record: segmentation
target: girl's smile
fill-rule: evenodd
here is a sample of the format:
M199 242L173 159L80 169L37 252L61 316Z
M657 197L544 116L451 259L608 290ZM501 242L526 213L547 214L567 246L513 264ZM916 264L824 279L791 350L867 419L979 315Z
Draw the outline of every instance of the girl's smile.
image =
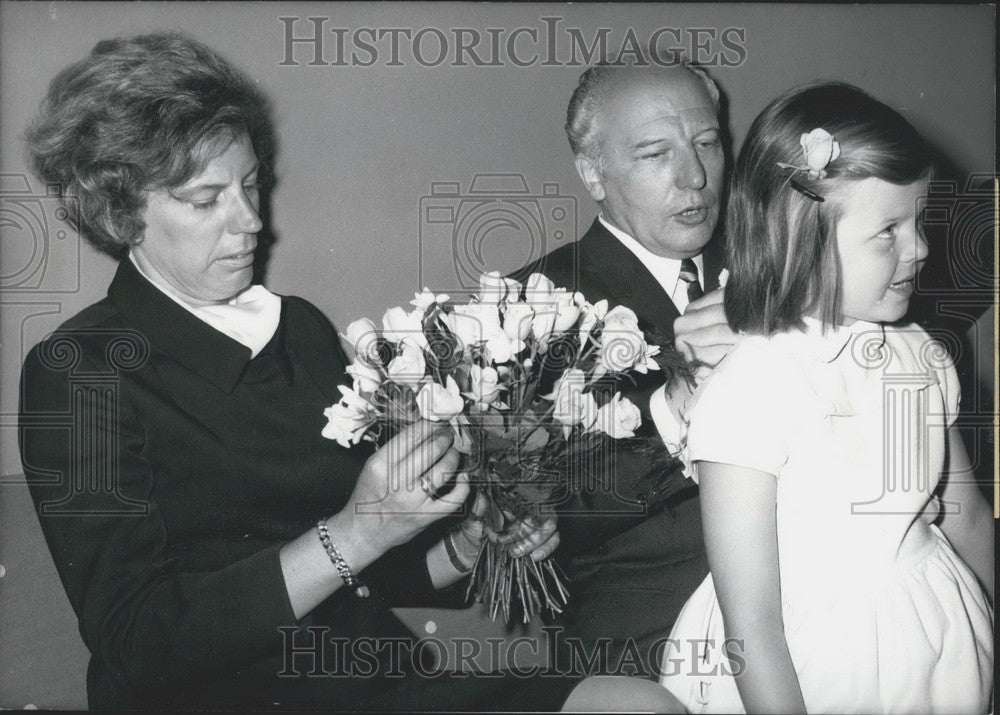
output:
M924 179L907 185L896 185L877 178L867 178L847 185L837 196L842 203L842 215L836 226L837 245L841 266L842 300L841 311L843 324L848 325L858 320L877 322L894 322L904 316L915 289L914 281L928 255L928 248L918 221L920 200L927 195L928 180Z

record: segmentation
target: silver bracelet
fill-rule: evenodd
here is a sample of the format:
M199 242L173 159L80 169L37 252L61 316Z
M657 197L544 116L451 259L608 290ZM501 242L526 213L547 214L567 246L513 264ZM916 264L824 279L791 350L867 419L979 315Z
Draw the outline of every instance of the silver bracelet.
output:
M362 584L355 576L339 551L332 541L325 521L321 519L317 524L317 532L320 540L326 552L339 575L347 586L354 589L357 597L368 597L370 592L367 586Z
M464 574L472 571L473 566L465 563L458 554L453 539L454 535L454 531L449 531L444 541L446 552L453 567L459 572Z

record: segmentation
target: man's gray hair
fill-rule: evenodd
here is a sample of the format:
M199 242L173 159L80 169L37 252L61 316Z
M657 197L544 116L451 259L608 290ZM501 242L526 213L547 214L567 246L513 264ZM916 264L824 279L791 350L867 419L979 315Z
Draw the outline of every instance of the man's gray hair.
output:
M650 68L650 63L642 57L628 62L601 62L589 68L582 73L568 105L565 129L574 156L584 155L600 163L601 155L599 138L600 132L594 120L601 101L608 92L609 87L620 71L638 68ZM716 113L720 112L720 93L716 84L704 70L684 57L680 57L673 65L660 67L683 67L701 81L712 100Z

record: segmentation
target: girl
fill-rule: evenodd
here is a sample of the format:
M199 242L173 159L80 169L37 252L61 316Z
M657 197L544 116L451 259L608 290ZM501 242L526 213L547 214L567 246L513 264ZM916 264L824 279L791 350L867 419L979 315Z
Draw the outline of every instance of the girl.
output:
M823 83L796 89L775 100L754 122L734 170L727 221L730 272L724 303L730 326L745 336L694 396L686 449L700 488L710 574L680 612L665 653L661 683L694 712L986 712L990 706L992 667L992 526L990 509L973 480L967 453L954 427L959 390L955 369L938 345L916 325L900 325L928 250L917 218L933 167L930 149L901 115L849 84ZM938 527L919 516L936 493L942 501Z

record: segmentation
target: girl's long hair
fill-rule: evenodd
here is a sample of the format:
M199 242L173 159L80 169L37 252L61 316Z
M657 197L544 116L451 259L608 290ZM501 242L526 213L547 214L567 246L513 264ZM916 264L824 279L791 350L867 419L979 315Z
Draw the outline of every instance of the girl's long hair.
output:
M913 127L897 112L851 84L824 81L792 89L774 101L754 120L731 175L727 212L724 221L730 276L725 295L725 311L732 330L767 335L801 326L804 315L817 315L825 324L837 324L840 319L840 269L834 230L842 212L836 191L847 183L874 177L898 185L906 185L930 176L934 163L931 149ZM825 178L811 180L805 171L784 169L778 164L805 165L799 138L817 128L826 129L839 143L841 155L827 165ZM826 200L817 202L791 187L791 179Z

